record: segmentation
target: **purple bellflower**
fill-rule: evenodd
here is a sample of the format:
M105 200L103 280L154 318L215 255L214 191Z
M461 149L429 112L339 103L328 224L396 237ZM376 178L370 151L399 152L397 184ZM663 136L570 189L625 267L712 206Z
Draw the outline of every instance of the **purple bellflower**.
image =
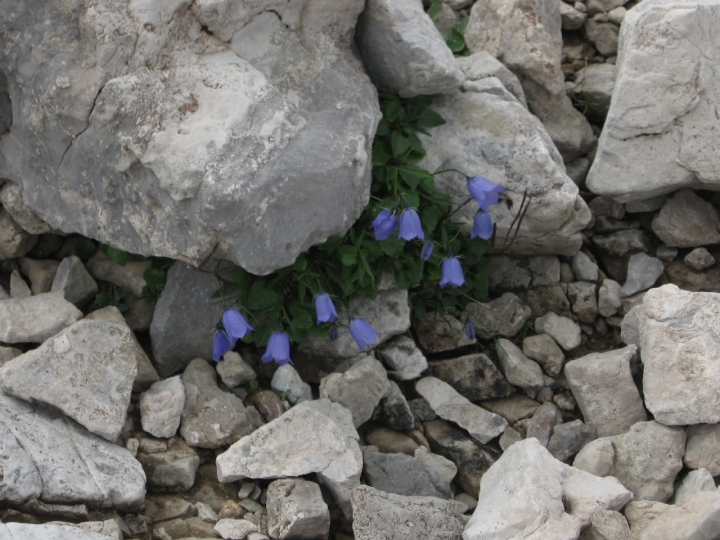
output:
M213 345L213 353L212 358L214 362L219 362L225 354L233 349L233 344L223 330L219 328L219 324L214 336Z
M480 212L475 217L473 226L470 237L473 239L478 237L484 240L489 240L492 236L494 232L494 226L490 214L486 212Z
M317 318L317 325L326 322L333 322L338 318L338 314L330 296L325 293L320 293L315 298L314 302Z
M488 207L498 203L499 199L499 193L505 190L503 187L495 184L483 177L476 176L470 179L468 183L468 190L471 196L475 199L482 210L486 212Z
M227 336L233 344L236 340L244 338L249 332L255 329L250 325L242 314L237 309L226 309L222 315L221 322Z
M261 359L263 363L274 361L279 365L292 364L290 356L290 341L288 335L283 331L277 331L272 334L269 339L266 350Z
M329 338L331 341L335 341L338 339L338 335L339 335L337 326L333 323L332 325L329 332Z
M459 260L455 256L450 255L443 261L441 269L441 276L440 287L443 288L449 284L459 287L465 284L464 274Z
M421 253L421 260L427 262L432 255L434 250L434 243L430 240L425 242L422 248Z
M424 240L424 234L418 212L414 209L410 208L406 208L401 214L399 222L399 233L398 237L408 241L417 238L420 240Z
M377 342L378 334L365 320L358 318L352 318L349 324L349 330L352 336L361 350L365 350L368 345L373 345Z
M469 319L467 319L465 323L465 331L466 335L469 340L475 340L476 338L476 329L474 323Z
M393 211L385 209L381 211L371 223L370 228L374 230L375 239L379 241L386 240L390 237L397 226L398 220Z

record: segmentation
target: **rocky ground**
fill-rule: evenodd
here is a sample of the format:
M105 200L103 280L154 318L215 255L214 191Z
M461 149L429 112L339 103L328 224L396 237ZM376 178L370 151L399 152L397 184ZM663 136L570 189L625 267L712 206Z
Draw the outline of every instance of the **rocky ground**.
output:
M100 250L85 254L61 226L78 220L49 218L50 195L28 196L43 177L36 168L24 186L7 181L0 196L0 540L173 540L201 538L246 539L680 540L720 538L720 385L718 315L720 311L720 210L717 120L720 108L720 49L711 35L720 25L719 0L589 0L572 4L554 0L446 0L434 25L416 1L369 0L356 31L357 49L376 88L405 96L437 94L432 107L449 121L423 140L428 152L423 166L432 170L449 161L462 170L481 171L505 187L503 203L492 209L499 235L487 265L491 300L470 303L464 312L411 320L407 292L386 279L377 300L359 299L353 309L380 333L378 347L360 354L346 331L335 342L313 337L292 354L294 365L262 364L258 350L243 345L212 363L212 332L223 308L211 298L218 286L215 276L176 261L153 310L142 296L149 261L131 260L121 267ZM30 123L19 128L0 114L0 144L0 173L11 178L29 157L8 159L8 148L34 130ZM242 39L197 2L196 13L223 40L249 55ZM454 59L441 36L464 20L468 55ZM530 194L530 207L513 243L504 241L519 201ZM92 162L73 141L74 169L56 172L71 177ZM333 69L362 73L355 60L343 57ZM352 50L349 44L328 31L329 49ZM288 263L267 251L258 269ZM453 196L454 177L438 176L438 186ZM367 132L378 111L371 109L356 129ZM312 18L282 31L301 35ZM182 258L194 260L201 250L192 245ZM77 187L76 200L99 196ZM220 248L241 260L235 244ZM272 72L264 56L252 60ZM144 154L143 163L163 169ZM320 121L310 135L325 131Z

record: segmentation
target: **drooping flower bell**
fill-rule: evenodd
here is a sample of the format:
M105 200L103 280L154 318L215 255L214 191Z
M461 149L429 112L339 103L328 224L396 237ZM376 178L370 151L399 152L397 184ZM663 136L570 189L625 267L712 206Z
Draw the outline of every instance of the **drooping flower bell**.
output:
M216 329L213 342L213 353L212 358L214 362L219 362L225 354L233 349L234 344L232 343L219 323Z
M332 341L336 341L338 338L339 334L337 326L333 323L332 325L329 332L329 339Z
M249 332L255 329L250 325L242 314L237 309L228 309L223 312L221 321L227 336L233 344L236 340L244 338Z
M440 287L443 288L449 284L459 287L465 284L464 274L460 262L456 257L450 255L442 262Z
M484 240L489 240L492 236L494 232L494 225L491 217L488 212L480 212L475 217L473 226L470 237L473 239L478 237Z
M424 244L421 251L421 260L427 262L433 254L434 249L434 245L432 241L428 239Z
M274 361L279 365L292 364L290 356L290 341L288 335L283 331L277 331L272 334L269 339L266 350L261 359L263 363Z
M469 340L475 340L476 338L476 329L474 323L468 318L466 321L464 326L466 335Z
M361 350L365 350L368 345L374 345L377 341L378 335L371 325L361 318L352 318L349 324L349 330L352 336Z
M420 240L424 240L424 233L422 227L420 218L417 210L410 208L406 208L401 214L399 222L399 232L398 237L408 241L417 238Z
M487 208L499 202L499 195L504 189L504 188L482 177L476 176L468 180L468 190L471 196L475 199L482 210L487 212Z
M374 236L377 241L388 240L397 226L398 220L393 211L385 209L381 211L371 223L370 228L374 230Z
M317 324L335 321L338 317L336 309L330 296L322 292L316 296L314 302L317 318Z

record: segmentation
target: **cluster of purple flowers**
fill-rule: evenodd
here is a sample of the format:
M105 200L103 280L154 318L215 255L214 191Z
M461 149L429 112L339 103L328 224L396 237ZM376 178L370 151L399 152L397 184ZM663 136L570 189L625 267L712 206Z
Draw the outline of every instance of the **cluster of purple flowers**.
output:
M218 363L222 356L233 349L237 340L244 338L250 332L254 329L247 321L243 315L237 309L227 309L223 313L219 322L217 323L215 331L213 353L213 360Z
M468 190L473 199L479 204L479 210L475 217L471 234L471 238L480 238L484 240L490 240L495 232L495 226L490 215L487 211L488 207L498 203L500 193L505 189L482 177L477 176L468 179ZM425 236L418 211L407 206L398 219L395 215L395 210L385 209L381 211L371 223L370 228L374 230L375 239L380 241L389 239L399 224L398 238L408 241L414 239L424 240ZM460 260L450 253L442 262L440 287L451 285L459 287L465 284L465 278ZM424 243L421 252L421 258L424 262L429 260L434 250L434 245L431 239Z

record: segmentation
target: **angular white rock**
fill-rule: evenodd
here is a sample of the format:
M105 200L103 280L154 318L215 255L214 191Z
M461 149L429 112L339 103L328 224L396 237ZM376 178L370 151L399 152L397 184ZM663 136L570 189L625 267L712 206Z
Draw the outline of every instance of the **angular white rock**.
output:
M179 375L165 380L154 383L149 390L140 395L139 405L143 430L159 438L168 438L175 435L179 427L184 406L185 398L184 386Z
M62 293L45 293L21 299L9 299L0 301L0 341L7 343L40 343L76 322L82 317L82 313L72 304L65 299Z
M418 378L428 367L427 360L420 349L416 345L414 340L404 336L400 336L394 339L379 351L382 359L391 370L389 374L400 380L412 380Z
M499 339L496 343L496 350L499 362L504 375L511 384L525 388L532 388L539 389L545 385L543 373L538 363L526 357L520 349L513 343L506 339Z
M295 404L302 401L312 400L312 391L310 385L305 383L292 365L287 364L278 368L271 380L271 388L276 392L284 392L289 402Z
M272 538L283 539L310 540L327 537L330 526L330 516L327 504L323 500L318 484L302 479L282 479L270 483L267 489L268 532Z
M581 330L579 326L567 317L559 316L551 311L535 320L535 330L539 333L544 333L550 335L564 350L569 351L580 345L581 341Z

